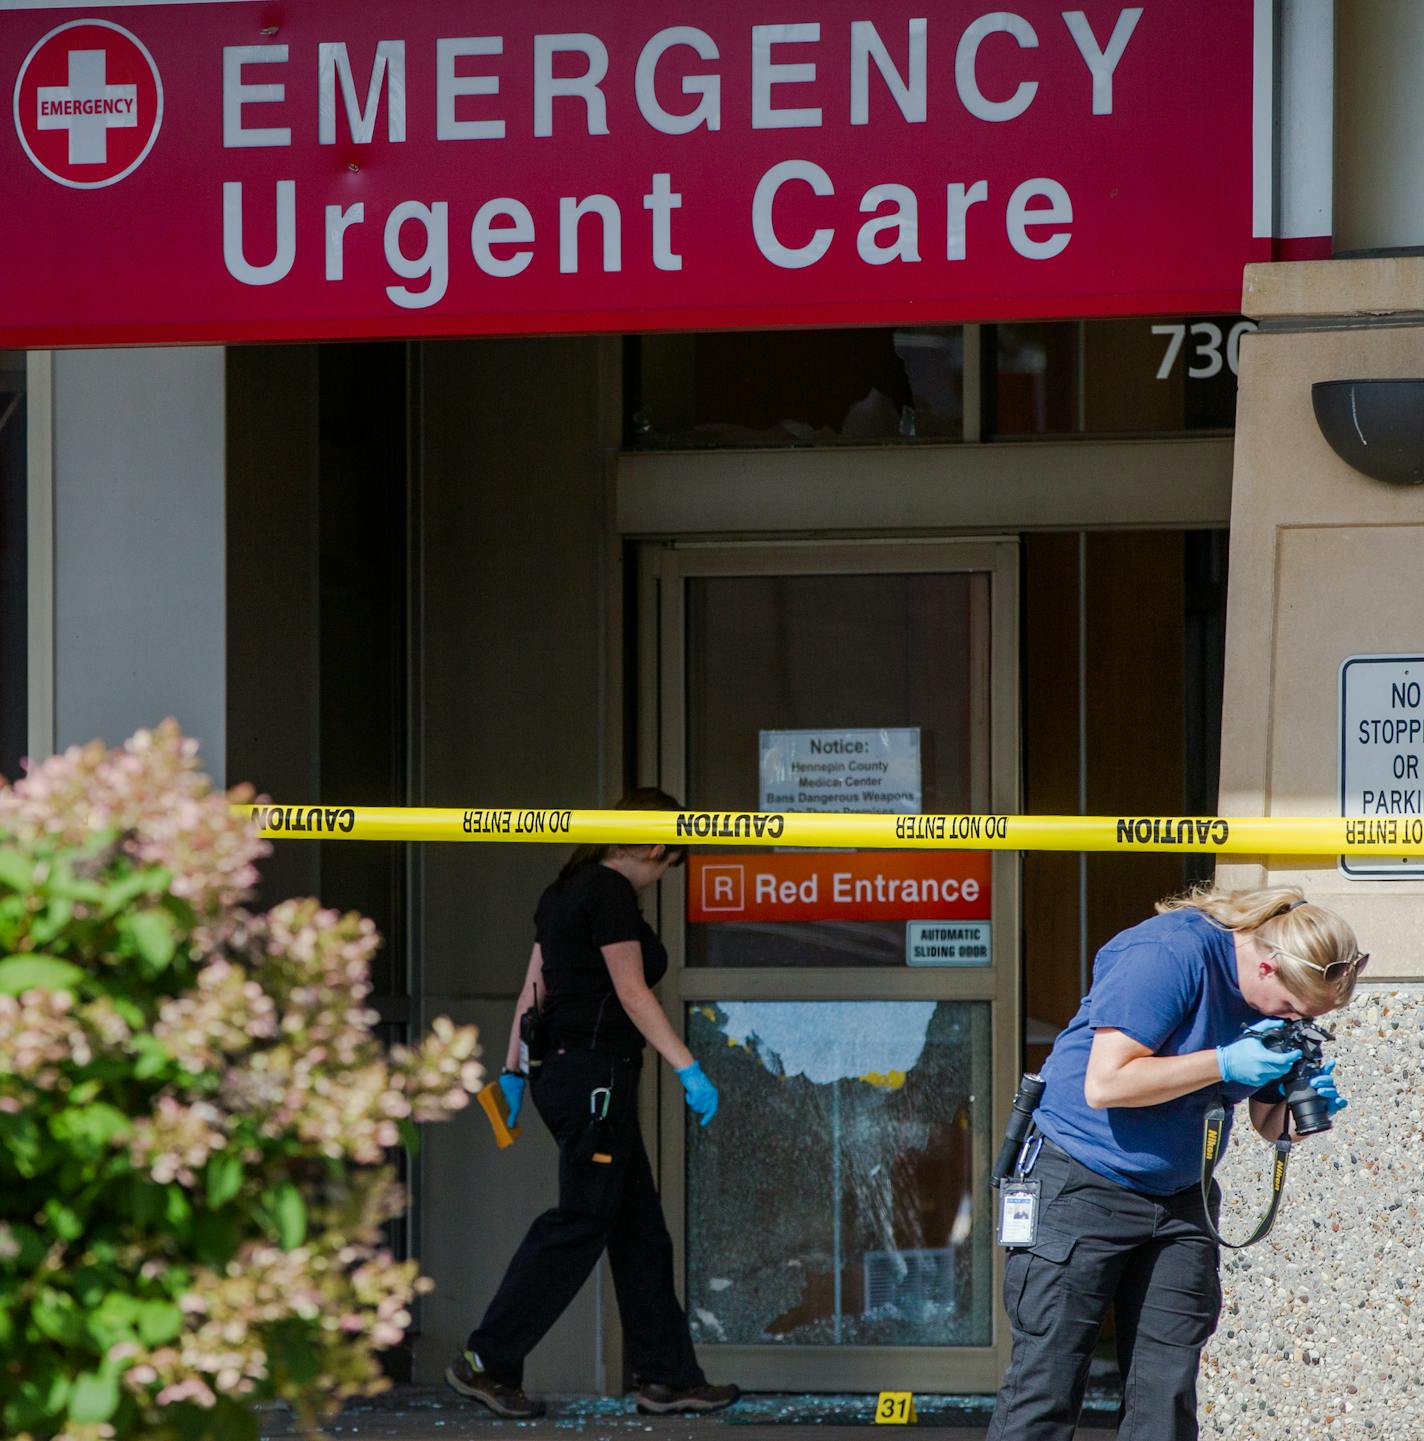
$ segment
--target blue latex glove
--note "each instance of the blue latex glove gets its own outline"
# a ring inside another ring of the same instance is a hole
[[[511,1073],[503,1073],[497,1078],[508,1109],[508,1124],[511,1129],[516,1125],[527,1087],[527,1079],[523,1076]]]
[[[1270,1050],[1259,1039],[1260,1035],[1283,1026],[1285,1022],[1278,1018],[1269,1018],[1251,1025],[1235,1042],[1215,1048],[1223,1082],[1243,1084],[1255,1090],[1286,1074],[1300,1057],[1298,1048],[1281,1053]]]
[[[674,1072],[684,1087],[688,1106],[700,1119],[700,1124],[704,1127],[711,1121],[718,1107],[718,1093],[714,1085],[706,1076],[698,1062]]]
[[[1348,1105],[1348,1101],[1340,1095],[1332,1073],[1336,1064],[1335,1059],[1330,1059],[1321,1070],[1308,1078],[1310,1084],[1327,1103],[1328,1115],[1332,1117]]]

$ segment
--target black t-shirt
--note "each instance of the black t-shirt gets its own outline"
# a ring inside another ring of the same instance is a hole
[[[667,951],[639,911],[634,885],[619,872],[599,862],[590,862],[549,887],[541,896],[534,919],[543,961],[544,993],[540,1001],[555,1041],[590,1044],[616,1051],[640,1049],[646,1044],[617,999],[601,946],[636,940],[641,945],[644,977],[650,988],[662,978],[668,967]]]

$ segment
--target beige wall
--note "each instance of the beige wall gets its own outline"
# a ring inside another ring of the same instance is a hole
[[[1381,313],[1416,310],[1424,293],[1424,261],[1394,260],[1252,267],[1248,272],[1244,310],[1266,327],[1243,342],[1232,511],[1230,588],[1222,756],[1221,814],[1323,815],[1338,814],[1338,671],[1348,655],[1418,651],[1424,636],[1424,488],[1390,486],[1364,477],[1336,457],[1315,425],[1310,388],[1314,380],[1424,376],[1424,325],[1388,322]],[[1417,939],[1424,883],[1346,880],[1331,857],[1241,859],[1219,872],[1230,884],[1295,883],[1348,917],[1375,960],[1371,976],[1424,976],[1424,956]]]

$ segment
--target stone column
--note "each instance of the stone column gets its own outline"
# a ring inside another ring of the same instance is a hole
[[[1310,394],[1314,380],[1424,376],[1424,257],[1251,266],[1242,309],[1264,326],[1242,344],[1235,464],[1220,807],[1222,815],[1338,815],[1338,667],[1351,654],[1417,653],[1424,638],[1424,487],[1392,486],[1369,479],[1338,459],[1317,429]],[[1341,1090],[1352,1102],[1330,1133],[1298,1144],[1277,1229],[1267,1243],[1225,1259],[1225,1312],[1204,1364],[1201,1385],[1203,1436],[1230,1440],[1424,1434],[1417,1374],[1424,1322],[1424,1158],[1418,1101],[1424,1057],[1424,882],[1347,879],[1332,857],[1237,857],[1217,871],[1227,885],[1295,884],[1348,919],[1374,960],[1354,1003],[1332,1017]],[[1243,1117],[1223,1168],[1228,1236],[1247,1235],[1267,1196],[1265,1162],[1271,1153]]]

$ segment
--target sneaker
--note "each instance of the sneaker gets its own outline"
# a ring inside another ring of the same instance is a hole
[[[445,1372],[446,1383],[459,1394],[479,1402],[496,1415],[508,1419],[534,1419],[544,1415],[547,1409],[542,1401],[530,1399],[521,1388],[500,1383],[483,1369],[476,1354],[467,1349],[459,1354]]]
[[[719,1411],[730,1406],[738,1400],[741,1393],[736,1385],[714,1385],[705,1383],[692,1388],[676,1388],[658,1383],[641,1383],[635,1394],[636,1410],[640,1414],[707,1413]]]

